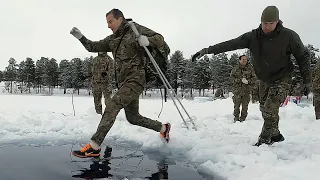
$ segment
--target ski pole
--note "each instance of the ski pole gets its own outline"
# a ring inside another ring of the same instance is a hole
[[[177,97],[177,95],[173,90],[173,89],[165,76],[157,64],[155,60],[151,54],[146,46],[143,46],[153,65],[157,71],[160,76],[161,79],[166,89],[169,91],[170,88],[170,94],[169,92],[170,97],[172,100],[182,119],[187,128],[188,129],[189,129],[187,123],[184,118],[179,109],[171,93],[173,93],[175,96],[177,100],[187,115],[190,121],[193,125],[195,129],[196,130],[197,130],[195,124],[190,116],[184,107],[181,102]],[[140,35],[133,21],[129,21],[131,22],[128,22],[132,29],[136,35],[136,37],[139,37]]]

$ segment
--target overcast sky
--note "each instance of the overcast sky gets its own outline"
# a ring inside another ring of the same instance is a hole
[[[79,42],[69,32],[73,26],[78,27],[86,37],[92,40],[99,40],[113,33],[107,27],[105,13],[114,8],[122,10],[126,18],[133,18],[133,20],[162,34],[171,48],[171,52],[181,49],[186,59],[202,48],[236,37],[259,26],[262,9],[269,5],[276,5],[280,11],[280,17],[285,26],[297,32],[300,36],[304,44],[311,44],[320,49],[320,14],[319,10],[320,1],[316,0],[204,0],[163,0],[159,1],[145,0],[76,0],[0,0],[0,70],[4,70],[11,56],[19,62],[29,57],[35,61],[42,56],[57,59],[58,63],[63,59],[71,59],[75,57],[84,58],[96,54],[87,52]]]

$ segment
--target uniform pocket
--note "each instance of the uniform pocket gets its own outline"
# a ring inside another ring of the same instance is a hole
[[[271,103],[275,103],[281,105],[279,104],[283,103],[286,97],[286,91],[287,91],[285,87],[281,85],[277,86],[274,86],[270,87],[269,92],[268,98],[273,102]]]

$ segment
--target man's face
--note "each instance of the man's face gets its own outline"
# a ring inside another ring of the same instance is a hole
[[[276,28],[278,21],[274,22],[262,22],[262,29],[265,34],[266,32],[266,34],[271,32]]]
[[[108,28],[110,28],[114,34],[117,30],[118,30],[122,22],[123,18],[121,17],[117,18],[119,19],[114,18],[113,14],[108,14],[110,15],[107,15],[106,19],[108,24]]]
[[[246,65],[247,61],[247,60],[246,56],[242,56],[240,60],[240,64],[242,65]]]

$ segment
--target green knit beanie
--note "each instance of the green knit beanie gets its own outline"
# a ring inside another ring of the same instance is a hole
[[[279,11],[277,7],[275,6],[269,6],[265,8],[262,13],[261,18],[261,22],[275,22],[279,20]]]

